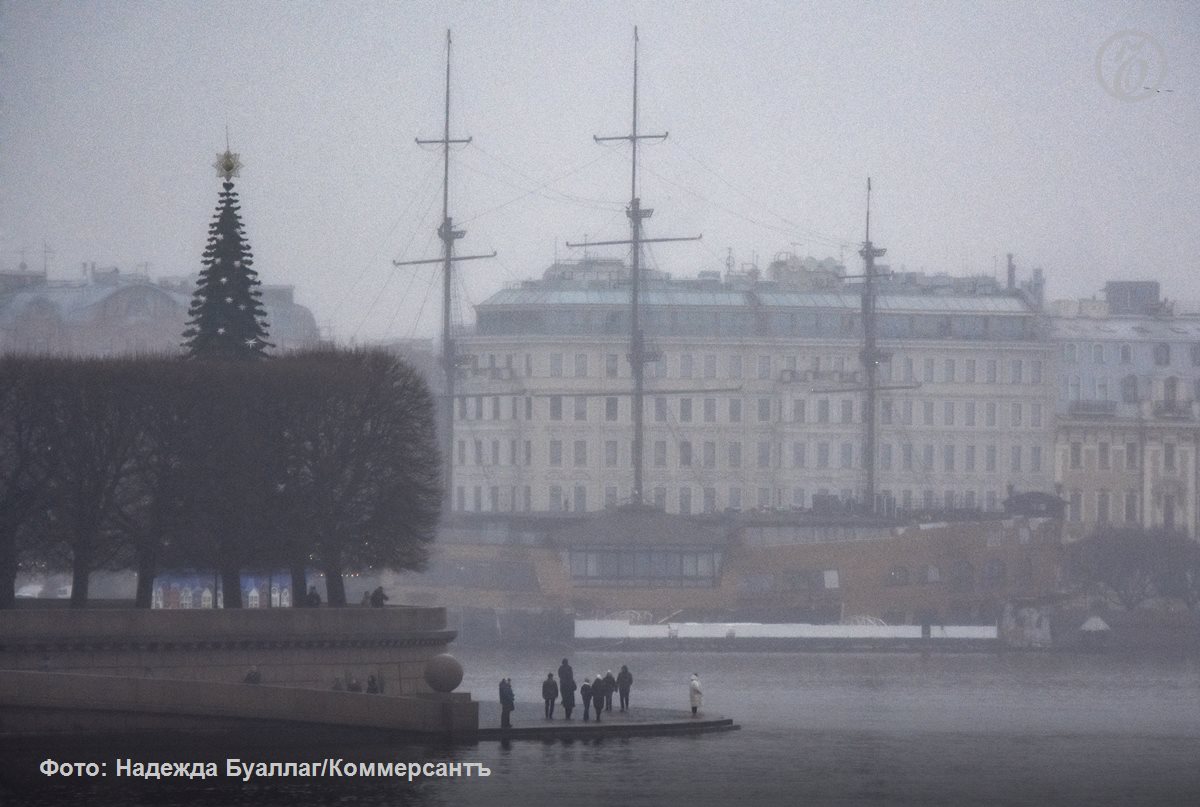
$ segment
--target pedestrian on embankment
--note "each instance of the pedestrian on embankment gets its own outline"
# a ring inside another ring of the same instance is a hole
[[[584,682],[580,687],[579,691],[582,702],[583,710],[583,719],[585,722],[589,720],[589,714],[592,702],[592,686],[585,677]]]
[[[577,688],[573,678],[560,679],[560,689],[562,705],[566,720],[571,720],[573,710],[576,704],[575,693]]]
[[[544,701],[544,718],[549,720],[553,719],[553,715],[555,703],[559,695],[559,685],[555,682],[553,673],[548,673],[547,679],[542,683],[542,693]]]
[[[698,709],[701,708],[703,695],[702,686],[698,674],[693,673],[689,685],[689,700],[691,709],[692,717],[698,716]]]
[[[501,728],[511,728],[510,715],[515,707],[515,698],[510,679],[501,679],[499,686],[499,697],[501,708]]]
[[[611,712],[612,708],[612,702],[613,694],[616,690],[617,682],[611,670],[607,670],[604,678],[605,696],[605,711]]]
[[[616,677],[616,682],[619,695],[619,707],[621,712],[627,712],[629,705],[629,700],[630,692],[633,680],[633,676],[626,665],[622,665],[620,671]]]
[[[598,673],[594,678],[592,685],[592,695],[595,714],[595,721],[600,722],[601,718],[601,714],[604,709],[604,705],[607,688],[602,677]]]

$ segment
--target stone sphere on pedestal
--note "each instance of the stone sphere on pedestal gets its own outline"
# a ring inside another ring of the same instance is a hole
[[[427,661],[424,672],[425,681],[433,691],[443,693],[452,692],[462,681],[464,673],[461,663],[450,654],[440,654],[434,656]]]

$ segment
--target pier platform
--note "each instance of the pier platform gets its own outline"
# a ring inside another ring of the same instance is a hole
[[[582,720],[582,710],[577,706],[570,721],[563,717],[561,706],[556,707],[554,720],[545,720],[542,702],[519,703],[511,716],[512,728],[500,729],[500,705],[495,701],[479,703],[479,729],[475,736],[479,740],[504,740],[585,739],[589,738],[691,734],[736,730],[740,728],[732,719],[713,713],[702,712],[694,719],[689,711],[644,707],[635,707],[624,713],[617,711],[605,712],[600,722]]]

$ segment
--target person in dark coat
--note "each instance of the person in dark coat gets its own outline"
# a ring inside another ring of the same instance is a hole
[[[316,588],[315,585],[311,585],[305,597],[305,603],[307,607],[319,607],[322,601],[321,597]]]
[[[381,690],[378,681],[374,675],[369,675],[367,683],[366,692],[369,694],[380,694]]]
[[[560,689],[562,705],[566,720],[571,720],[572,713],[576,703],[575,694],[577,687],[572,677],[564,680],[560,680]]]
[[[592,702],[592,687],[585,677],[584,683],[580,686],[579,691],[583,707],[583,719],[585,722],[589,720],[589,712]]]
[[[243,680],[244,683],[251,684],[260,684],[262,680],[261,674],[257,666],[255,665],[249,668]]]
[[[605,711],[611,712],[613,694],[616,690],[617,684],[616,679],[611,670],[607,670],[604,678],[605,698]]]
[[[384,603],[390,598],[383,591],[382,586],[378,586],[372,593],[370,599],[371,606],[375,608],[380,608],[384,607]]]
[[[632,674],[628,669],[626,665],[622,665],[620,672],[616,675],[616,685],[618,690],[619,696],[620,711],[625,712],[628,710],[630,692],[633,680]]]
[[[515,696],[509,679],[501,679],[499,686],[499,697],[501,708],[501,728],[511,728],[510,715],[515,707]]]
[[[565,657],[558,669],[558,678],[560,685],[560,689],[565,682],[570,681],[574,683],[573,669]]]
[[[596,722],[600,722],[602,712],[604,708],[605,697],[607,688],[602,677],[597,673],[592,684],[592,695]]]
[[[553,719],[553,714],[555,703],[559,695],[559,685],[555,682],[553,673],[548,673],[547,679],[542,683],[542,693],[544,701],[546,719]]]

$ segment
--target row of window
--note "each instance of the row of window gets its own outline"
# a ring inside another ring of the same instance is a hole
[[[848,398],[792,399],[789,413],[785,411],[787,402],[763,396],[747,400],[737,397],[729,399],[653,396],[651,407],[653,421],[661,423],[743,423],[746,403],[752,403],[756,423],[782,422],[788,414],[787,422],[797,424],[857,423],[864,417],[865,405]],[[888,397],[879,401],[879,420],[884,425],[902,425],[1031,428],[1043,428],[1043,404],[1039,402],[947,401],[896,399]],[[488,396],[459,397],[458,420],[486,420],[485,413],[490,409],[491,420],[501,420],[506,407],[511,419],[532,420],[534,409],[532,397]],[[548,419],[554,422],[588,422],[592,408],[590,395],[551,395],[547,397]],[[603,422],[622,422],[622,416],[633,408],[631,402],[623,402],[620,396],[603,396]],[[506,397],[510,405],[503,406]]]
[[[1017,401],[1008,402],[1007,408],[1002,402],[950,401],[938,402],[929,400],[915,401],[911,399],[896,400],[885,398],[880,401],[880,421],[884,426],[897,423],[901,425],[944,426],[984,427],[991,428],[1003,427],[1012,428],[1042,428],[1044,422],[1044,405],[1039,402],[1028,403]]]
[[[837,491],[821,488],[810,493],[804,488],[793,488],[789,491],[780,488],[760,487],[748,491],[739,486],[728,486],[722,499],[716,487],[706,486],[696,491],[692,486],[683,486],[672,492],[665,486],[654,486],[650,498],[657,508],[684,515],[717,513],[721,510],[806,508],[823,498],[834,497],[843,502],[856,501],[856,492],[850,488]],[[997,511],[1004,499],[998,490],[916,490],[905,488],[896,492],[884,487],[878,494],[882,511],[948,509]],[[484,512],[533,511],[533,490],[531,486],[512,486],[506,489],[498,485],[469,487],[458,484],[455,493],[455,509],[461,511]],[[546,510],[553,512],[588,512],[588,486],[579,484],[570,489],[558,484],[546,487]],[[627,501],[616,486],[605,486],[603,507],[614,507]]]
[[[1128,343],[1114,344],[1097,343],[1091,344],[1065,343],[1063,347],[1064,360],[1069,363],[1076,363],[1082,360],[1089,360],[1094,364],[1101,365],[1114,363],[1133,364],[1135,346]],[[1153,362],[1157,366],[1171,366],[1173,351],[1171,343],[1150,344],[1149,348]],[[1200,366],[1200,343],[1187,345],[1191,366]],[[1136,350],[1144,350],[1144,345],[1137,345]]]
[[[725,310],[686,305],[666,307],[647,306],[642,309],[641,323],[647,336],[762,337],[837,337],[856,338],[861,336],[860,315],[851,312],[824,310]],[[477,312],[477,330],[480,335],[619,335],[630,332],[629,313],[626,308],[585,307],[574,304],[521,308],[481,306]],[[877,320],[879,335],[884,338],[1001,340],[1033,339],[1038,333],[1033,317],[1026,315],[1008,316],[880,313]]]
[[[877,466],[882,471],[994,472],[998,470],[998,447],[994,444],[943,445],[883,442],[878,445]],[[789,467],[793,469],[861,468],[864,464],[861,445],[857,442],[793,441],[790,445],[790,464],[785,442],[756,441],[754,467],[761,469]],[[651,443],[650,464],[655,468],[741,469],[748,466],[741,441],[726,442],[718,453],[718,441],[655,440]],[[490,440],[490,452],[485,452],[485,440],[472,440],[474,465],[479,466],[531,466],[533,441],[508,441],[507,463],[502,462],[502,441]],[[551,468],[561,468],[568,464],[576,468],[589,468],[589,441],[585,439],[569,441],[553,438],[548,441],[547,465]],[[1043,446],[1010,445],[1007,471],[1041,473],[1043,462]],[[603,444],[603,468],[621,468],[621,440],[605,440]],[[467,440],[458,440],[457,465],[467,466]],[[1171,455],[1169,469],[1174,469],[1174,446],[1169,444]],[[1072,444],[1071,457],[1074,464],[1077,444]],[[632,449],[626,455],[632,461]]]
[[[1086,388],[1078,375],[1067,376],[1063,381],[1066,400],[1072,402],[1084,400],[1093,401],[1109,401],[1113,392],[1110,388],[1110,379],[1101,377],[1091,377],[1086,380]],[[1153,395],[1153,379],[1146,377],[1139,379],[1136,375],[1130,374],[1122,377],[1119,381],[1119,394],[1121,403],[1134,404]],[[1173,405],[1180,402],[1180,380],[1173,375],[1162,380],[1162,401]],[[1193,398],[1200,401],[1200,377],[1192,381]]]
[[[656,585],[715,585],[720,569],[720,553],[715,551],[637,550],[594,550],[586,551],[572,550],[569,554],[570,573],[573,579],[586,582],[603,580],[618,583],[637,582],[652,583]]]
[[[1106,490],[1100,490],[1089,493],[1089,511],[1085,514],[1083,504],[1084,493],[1078,490],[1068,491],[1066,517],[1067,521],[1077,523],[1085,521],[1100,523],[1110,523],[1122,520],[1127,523],[1139,523],[1140,495],[1138,491],[1113,492]],[[1171,511],[1171,522],[1173,525],[1176,504],[1173,496],[1166,496],[1165,509]]]
[[[882,380],[930,383],[976,383],[1041,384],[1043,379],[1043,361],[1035,359],[968,359],[946,358],[940,362],[929,356],[921,360],[905,355],[880,365]],[[681,353],[672,359],[662,358],[648,365],[648,374],[652,377],[743,379],[746,374],[743,354],[726,354],[720,368],[718,354]],[[754,375],[761,380],[774,379],[782,373],[794,373],[806,370],[816,373],[855,370],[859,368],[856,358],[843,356],[813,356],[802,366],[795,356],[776,357],[761,353],[754,361]],[[1062,346],[1065,362],[1074,364],[1085,358],[1095,365],[1133,364],[1134,345],[1102,344],[1082,345],[1067,343]],[[549,354],[548,377],[565,377],[568,366],[576,378],[590,377],[590,353],[565,354],[556,352]],[[475,372],[504,370],[515,374],[514,355],[505,354],[503,367],[497,364],[497,354],[487,354],[487,363],[481,367],[482,355],[470,356]],[[627,374],[624,368],[626,363],[618,353],[604,354],[603,377],[612,378]],[[1174,352],[1170,343],[1149,345],[1154,366],[1172,366]],[[1187,346],[1191,365],[1200,367],[1200,343]],[[523,354],[523,376],[534,376],[533,354]]]
[[[1111,470],[1118,464],[1123,465],[1125,470],[1137,470],[1139,466],[1140,448],[1136,441],[1127,441],[1122,448],[1112,448],[1108,442],[1102,441],[1096,445],[1094,468],[1098,470]],[[1179,470],[1180,462],[1176,443],[1166,442],[1161,445],[1162,470],[1173,472]],[[1069,444],[1067,455],[1068,465],[1071,470],[1084,470],[1084,455],[1092,456],[1093,452],[1084,452],[1082,442],[1074,441]],[[1093,464],[1089,459],[1086,470],[1092,470]],[[1122,455],[1121,459],[1114,462],[1114,455]]]
[[[684,352],[670,358],[663,356],[648,364],[647,374],[652,378],[717,379],[742,380],[751,371],[758,380],[795,380],[797,374],[805,371],[818,375],[825,373],[841,373],[861,369],[856,357],[835,355],[813,356],[803,363],[794,356],[757,355],[749,372],[744,357],[740,352],[721,356],[713,353],[695,354]],[[1041,384],[1043,379],[1043,362],[1038,359],[968,359],[926,357],[920,360],[912,356],[891,357],[880,365],[881,380],[929,383],[970,383]],[[547,375],[552,378],[572,377],[585,378],[592,376],[592,354],[581,352],[573,354],[554,352],[548,355]],[[487,364],[480,367],[481,355],[471,355],[471,362],[476,373],[515,374],[514,355],[505,354],[503,367],[497,365],[497,354],[487,354]],[[603,362],[603,378],[616,378],[625,374],[626,361],[618,353],[606,353]],[[527,353],[523,360],[525,378],[534,376],[534,357]]]

